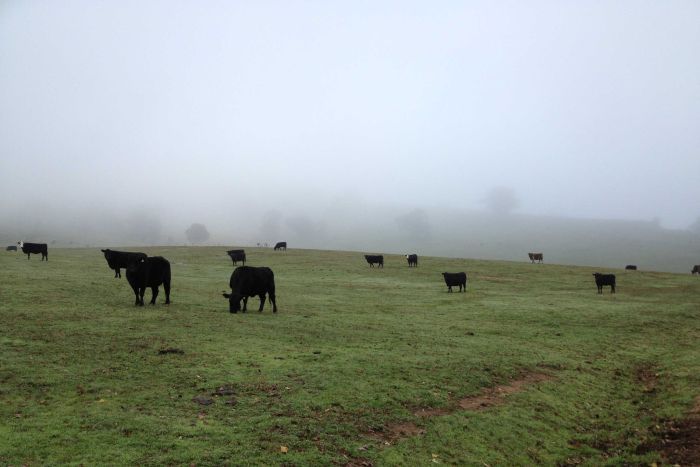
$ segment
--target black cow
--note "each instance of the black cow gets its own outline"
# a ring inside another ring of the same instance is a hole
[[[48,262],[48,251],[47,244],[43,243],[34,243],[18,242],[18,244],[21,248],[23,253],[26,253],[29,261],[30,257],[30,253],[37,254],[41,253],[43,262],[44,258]]]
[[[130,264],[141,260],[147,258],[146,254],[139,252],[125,252],[106,249],[102,249],[104,256],[108,263],[108,266],[115,271],[115,278],[121,278],[120,268],[127,268]]]
[[[135,305],[144,306],[143,298],[146,288],[150,287],[152,291],[152,298],[150,303],[154,305],[159,291],[158,288],[162,283],[166,297],[165,304],[170,304],[171,272],[170,264],[168,260],[160,256],[142,258],[135,262],[130,263],[126,270],[127,279],[133,290],[136,298]]]
[[[6,251],[17,251],[17,246],[13,245],[6,247]]]
[[[603,294],[602,293],[603,286],[611,286],[611,293],[616,293],[615,289],[616,283],[616,278],[614,274],[607,274],[593,273],[599,294]]]
[[[635,270],[635,271],[637,270],[637,266],[635,265],[626,265],[625,270]]]
[[[243,265],[245,265],[246,257],[245,251],[242,249],[238,249],[236,250],[231,250],[227,251],[227,253],[230,257],[232,260],[234,267],[237,263],[237,261],[242,261]]]
[[[452,292],[452,286],[459,286],[459,291],[462,292],[462,291],[466,292],[466,288],[467,276],[465,272],[454,273],[442,272],[445,282],[448,287],[448,292]]]
[[[416,267],[418,266],[418,258],[417,254],[410,254],[406,256],[408,262],[408,266],[411,267],[413,266]]]
[[[694,265],[693,269],[691,270],[691,274],[700,274],[700,265]]]
[[[543,253],[528,253],[528,256],[532,263],[533,263],[536,261],[538,261],[540,263],[544,262],[543,261]]]
[[[377,263],[378,267],[382,267],[383,269],[383,255],[364,255],[365,258],[370,267],[374,267],[374,264]]]
[[[287,246],[287,242],[277,242],[275,246],[274,245],[274,250],[285,250],[286,252]]]
[[[223,292],[223,296],[229,300],[230,313],[237,313],[241,308],[241,298],[243,301],[243,312],[247,311],[247,302],[249,297],[255,296],[259,296],[260,300],[259,313],[263,310],[266,293],[273,306],[273,313],[277,312],[275,293],[274,273],[269,267],[258,267],[242,266],[236,268],[231,275],[229,284],[232,292],[229,294]]]

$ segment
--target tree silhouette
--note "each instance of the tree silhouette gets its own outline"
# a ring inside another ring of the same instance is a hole
[[[487,208],[492,212],[496,214],[506,215],[518,207],[518,201],[513,189],[506,187],[495,187],[488,192],[483,201]]]
[[[202,243],[208,240],[210,236],[209,232],[203,224],[197,223],[193,223],[185,232],[186,235],[189,242],[194,244],[198,243]]]

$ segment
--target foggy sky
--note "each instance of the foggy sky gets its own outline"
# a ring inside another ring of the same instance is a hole
[[[316,213],[366,205],[401,206],[401,213],[437,206],[481,210],[485,195],[495,187],[509,187],[517,196],[519,213],[590,218],[659,219],[664,227],[685,228],[700,216],[700,3],[696,1],[504,2],[482,1],[461,2],[354,1],[350,2],[0,1],[0,209],[32,217],[38,205],[53,213],[102,210],[124,214],[131,209],[155,210],[175,225],[196,222],[232,229],[250,223],[257,229],[323,230],[312,222]]]

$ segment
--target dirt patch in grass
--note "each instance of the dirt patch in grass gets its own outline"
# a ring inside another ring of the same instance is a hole
[[[646,394],[655,393],[658,382],[659,375],[652,366],[645,365],[637,368],[636,373],[636,378],[638,382],[642,385],[642,392]]]
[[[527,373],[507,384],[485,389],[477,395],[467,397],[459,400],[451,406],[439,408],[425,407],[414,410],[414,416],[425,418],[448,415],[461,410],[478,411],[506,403],[508,396],[524,390],[528,386],[553,379],[553,376],[543,373]],[[368,434],[386,444],[391,444],[398,440],[410,437],[423,435],[426,430],[409,421],[403,423],[390,425],[382,431],[374,431]]]
[[[513,381],[506,385],[501,385],[484,390],[481,394],[464,398],[459,401],[459,409],[464,410],[480,410],[505,403],[509,395],[522,391],[526,386],[550,380],[554,377],[543,373],[529,373],[518,379]]]
[[[692,409],[685,418],[681,420],[669,421],[659,425],[656,431],[657,436],[655,440],[640,447],[639,451],[643,452],[656,451],[660,452],[663,460],[671,465],[695,466],[700,465],[700,396],[697,396]]]
[[[369,435],[384,444],[391,444],[398,440],[410,437],[423,435],[425,433],[425,429],[420,428],[415,424],[411,422],[405,422],[401,423],[393,424],[386,427],[381,431],[372,431]]]

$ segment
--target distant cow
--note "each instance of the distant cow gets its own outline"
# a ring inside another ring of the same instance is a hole
[[[700,265],[695,265],[691,271],[691,274],[700,274]]]
[[[540,263],[544,262],[543,261],[543,253],[528,253],[528,256],[532,263],[536,263],[534,262],[537,261]]]
[[[149,304],[154,305],[159,292],[158,288],[162,283],[166,297],[165,304],[170,304],[171,274],[170,264],[168,260],[160,256],[143,258],[135,262],[130,263],[126,270],[127,279],[133,290],[136,298],[135,305],[144,306],[143,299],[146,287],[150,287],[152,291],[152,298]]]
[[[410,255],[406,255],[406,257],[408,264],[409,267],[417,267],[418,263],[418,258],[417,254],[408,254]]]
[[[285,250],[286,252],[287,246],[287,242],[277,242],[275,246],[274,245],[274,250]]]
[[[28,261],[30,258],[30,254],[42,254],[42,262],[44,259],[48,262],[48,251],[47,244],[43,243],[28,243],[19,241],[18,244],[21,248],[23,253],[26,253],[28,257]]]
[[[243,265],[245,265],[246,257],[245,251],[242,249],[238,249],[236,250],[231,250],[227,251],[227,253],[230,257],[232,260],[234,266],[237,265],[237,261],[242,261]]]
[[[229,309],[230,313],[237,313],[241,308],[241,299],[243,302],[242,312],[246,312],[248,298],[254,296],[259,296],[260,300],[259,313],[263,310],[266,293],[273,306],[273,313],[277,312],[275,293],[275,284],[273,271],[267,267],[258,267],[243,266],[235,268],[230,278],[230,282],[231,294],[223,293],[223,296],[229,300]]]
[[[378,267],[382,267],[383,269],[383,255],[364,255],[365,258],[370,267],[374,267],[374,264],[377,263]]]
[[[462,291],[466,292],[466,288],[467,276],[465,272],[454,273],[442,272],[445,282],[448,287],[448,292],[452,292],[452,286],[459,286],[459,291],[462,292]]]
[[[6,251],[17,251],[17,246],[13,245],[6,247]]]
[[[603,294],[602,293],[603,286],[611,286],[611,293],[615,293],[616,279],[615,274],[607,274],[593,273],[599,294]]]
[[[108,266],[115,271],[115,278],[121,278],[120,268],[126,269],[130,263],[139,261],[146,258],[146,254],[139,252],[125,252],[106,249],[102,249],[104,256],[108,263]]]
[[[626,265],[625,270],[637,270],[637,266],[635,265]]]

